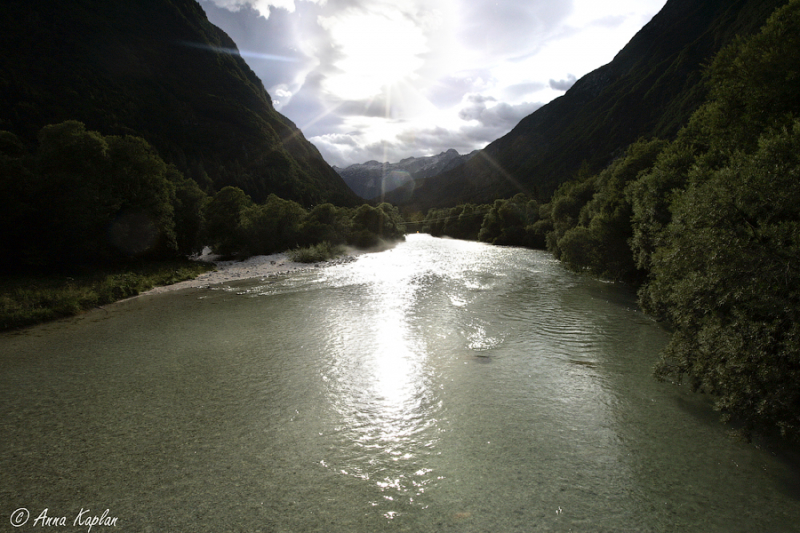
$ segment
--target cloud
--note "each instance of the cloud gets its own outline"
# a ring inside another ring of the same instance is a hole
[[[459,112],[459,118],[466,121],[475,121],[485,128],[492,130],[499,130],[503,129],[507,131],[514,127],[520,120],[540,108],[544,104],[526,102],[514,105],[497,101],[494,97],[472,94],[465,97],[466,105]]]
[[[231,11],[236,12],[244,8],[249,8],[258,12],[263,18],[269,18],[274,9],[281,9],[290,12],[294,12],[296,8],[295,0],[212,0],[217,6]],[[304,0],[302,1],[318,3],[324,2],[324,0]]]
[[[569,74],[566,80],[561,80],[557,81],[553,79],[549,79],[549,85],[553,90],[562,91],[566,91],[574,85],[576,81],[576,76]]]
[[[463,154],[473,151],[506,134],[523,118],[541,107],[541,103],[525,103],[513,105],[505,102],[498,102],[494,97],[472,93],[465,97],[459,116],[459,122],[447,127],[439,125],[419,126],[413,123],[402,121],[393,121],[390,132],[384,133],[379,141],[374,139],[369,123],[354,127],[346,133],[317,135],[309,138],[317,147],[329,163],[344,168],[355,162],[363,162],[371,160],[394,162],[407,157],[417,157],[437,154],[452,148]]]
[[[523,2],[515,0],[479,1],[467,2],[462,3],[461,7],[464,11],[464,23],[460,32],[460,38],[465,46],[481,54],[499,55],[517,57],[540,48],[562,21],[569,15],[572,9],[572,2],[530,1]]]
[[[626,17],[622,15],[611,15],[596,20],[592,22],[593,25],[608,28],[616,28],[622,25],[626,21]]]
[[[513,84],[503,88],[503,94],[510,99],[515,100],[526,96],[544,89],[547,85],[541,82],[525,82],[521,83]]]
[[[493,77],[488,69],[476,70],[451,74],[438,78],[428,86],[423,91],[427,98],[437,107],[449,107],[460,103],[463,99],[465,94],[477,92],[488,89],[497,82]]]
[[[296,0],[199,0],[212,22],[222,28],[235,41],[242,56],[265,85],[279,111],[293,121],[318,148],[329,163],[341,166],[373,160],[394,162],[406,157],[432,155],[451,148],[465,154],[506,134],[526,116],[570,88],[578,78],[609,60],[619,51],[621,39],[629,39],[667,0],[614,0],[603,4],[592,0]],[[614,49],[604,50],[612,40]]]

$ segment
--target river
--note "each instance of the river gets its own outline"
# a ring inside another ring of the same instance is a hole
[[[107,512],[117,523],[92,527],[90,531],[433,532],[800,532],[800,474],[783,451],[733,439],[705,398],[675,384],[655,382],[650,372],[669,334],[637,309],[633,295],[625,288],[568,272],[547,253],[414,234],[391,251],[362,255],[355,262],[276,277],[135,298],[74,318],[0,336],[0,496],[3,530],[39,531],[46,516],[66,517],[66,526],[51,526],[52,531],[87,531],[75,518]]]

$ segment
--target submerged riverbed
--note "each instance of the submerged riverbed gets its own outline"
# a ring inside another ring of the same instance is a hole
[[[621,287],[572,274],[543,252],[412,235],[393,250],[361,256],[351,263],[282,276],[136,298],[72,319],[0,336],[0,499],[6,528],[13,512],[24,507],[31,517],[18,531],[35,531],[34,520],[47,507],[49,516],[67,516],[68,531],[83,509],[119,518],[114,527],[93,526],[92,531],[467,532],[605,531],[610,532],[800,532],[800,478],[795,467],[775,450],[733,440],[703,397],[674,384],[655,382],[650,372],[669,335],[636,308],[634,296]]]

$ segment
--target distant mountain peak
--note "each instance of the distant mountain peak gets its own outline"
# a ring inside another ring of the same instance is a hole
[[[456,167],[469,160],[476,152],[462,156],[456,149],[449,149],[434,156],[405,158],[396,163],[383,163],[373,160],[360,164],[353,164],[345,168],[333,167],[356,194],[365,199],[374,199],[414,181],[423,180]]]

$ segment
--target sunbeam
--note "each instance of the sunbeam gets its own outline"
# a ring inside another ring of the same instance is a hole
[[[244,50],[244,51],[234,48],[219,47],[206,44],[187,42],[181,42],[182,45],[194,48],[202,49],[222,54],[238,56],[245,58],[249,58],[283,62],[298,62],[297,58],[290,57]]]

